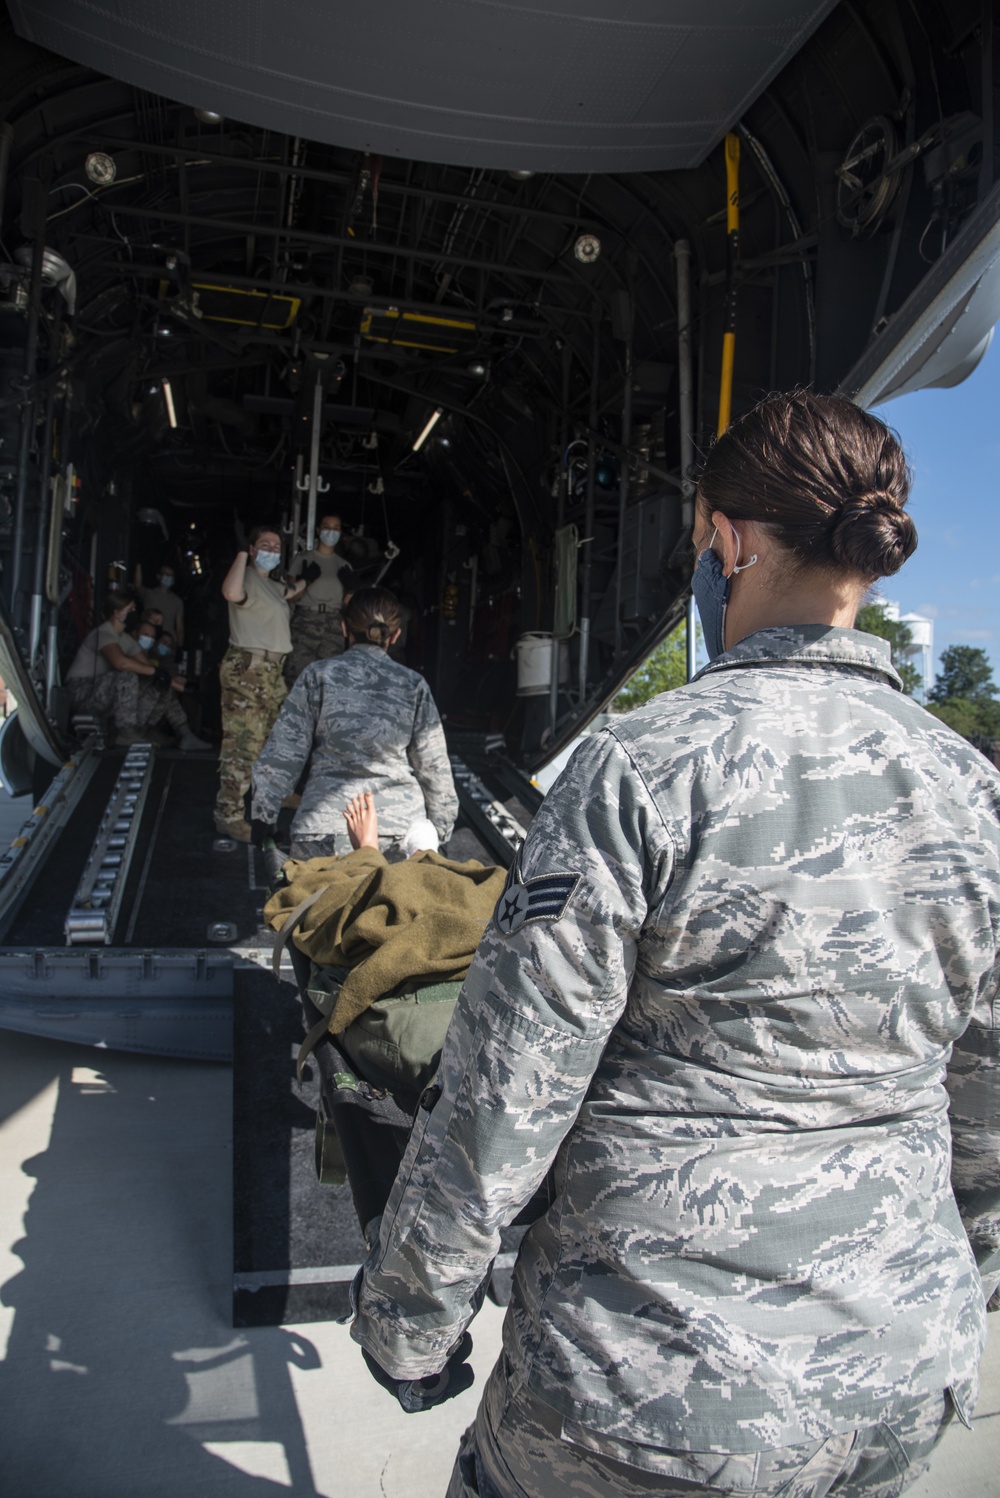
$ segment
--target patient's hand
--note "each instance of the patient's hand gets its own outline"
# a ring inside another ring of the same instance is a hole
[[[357,849],[363,847],[378,848],[378,822],[373,793],[368,790],[351,798],[343,812],[352,848]]]

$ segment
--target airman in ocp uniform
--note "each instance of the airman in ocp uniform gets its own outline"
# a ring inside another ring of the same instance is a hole
[[[284,673],[286,684],[291,687],[308,664],[342,654],[347,644],[341,624],[344,593],[355,582],[350,564],[336,553],[335,549],[341,537],[342,525],[339,515],[331,514],[321,518],[317,547],[296,556],[290,571],[306,585],[296,600],[291,619],[292,650],[285,662]]]
[[[220,753],[220,784],[215,809],[215,827],[219,833],[248,843],[251,829],[245,818],[244,797],[250,782],[251,768],[272,727],[286,693],[281,667],[291,649],[288,604],[299,596],[305,585],[301,580],[293,584],[273,580],[271,575],[281,563],[281,538],[277,529],[264,526],[251,531],[247,548],[239,551],[223,582],[222,592],[229,605],[230,644],[219,669],[223,735]]]

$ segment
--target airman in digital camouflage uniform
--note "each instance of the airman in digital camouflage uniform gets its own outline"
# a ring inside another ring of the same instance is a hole
[[[252,819],[273,826],[283,797],[293,790],[307,762],[311,771],[292,825],[292,854],[301,858],[346,854],[352,850],[342,814],[349,799],[369,789],[376,795],[380,846],[387,852],[398,846],[412,824],[426,816],[434,825],[442,843],[450,836],[458,805],[443,729],[431,691],[420,675],[388,657],[386,650],[399,633],[399,605],[388,590],[369,588],[356,593],[344,613],[351,645],[344,655],[307,666],[291,691],[253,769]]]
[[[686,688],[661,696],[581,746],[538,813],[467,978],[445,1045],[436,1089],[426,1096],[362,1277],[353,1335],[390,1378],[418,1379],[443,1368],[474,1312],[501,1230],[555,1165],[555,1202],[523,1239],[502,1351],[457,1461],[448,1498],[740,1492],[892,1498],[922,1471],[954,1411],[967,1423],[975,1399],[987,1300],[1000,1274],[1000,777],[981,755],[900,692],[885,643],[846,627],[870,579],[897,569],[915,545],[904,458],[882,423],[839,400],[801,395],[766,402],[718,443],[699,488],[695,587],[711,662]],[[784,626],[783,613],[817,621]]]

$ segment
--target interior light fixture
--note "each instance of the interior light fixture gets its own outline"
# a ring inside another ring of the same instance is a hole
[[[173,398],[171,386],[169,379],[163,378],[162,385],[170,427],[176,429],[178,425]]]
[[[194,113],[196,118],[203,123],[212,125],[221,124],[225,117],[220,113],[211,110],[199,108],[195,108]]]
[[[415,440],[412,447],[413,452],[418,452],[426,440],[443,414],[443,408],[438,407],[434,410],[424,427]]]
[[[509,178],[519,181],[531,179],[536,173],[532,170],[510,170],[507,174]]]
[[[115,161],[108,153],[97,151],[87,155],[84,163],[86,175],[91,181],[100,186],[107,186],[114,182],[117,174],[117,169]]]
[[[594,264],[601,254],[601,241],[597,236],[591,233],[583,233],[576,240],[573,247],[573,252],[576,259],[584,265]]]

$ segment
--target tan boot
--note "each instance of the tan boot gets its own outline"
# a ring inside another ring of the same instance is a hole
[[[228,822],[216,818],[214,822],[216,831],[220,836],[229,838],[242,843],[251,843],[251,829],[249,823],[243,820]]]

